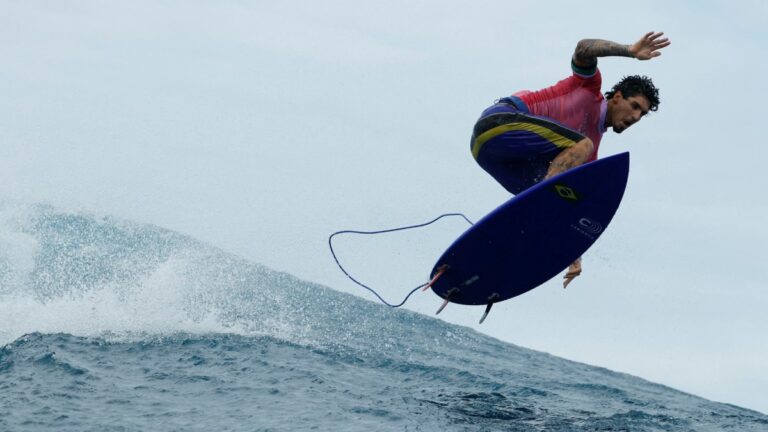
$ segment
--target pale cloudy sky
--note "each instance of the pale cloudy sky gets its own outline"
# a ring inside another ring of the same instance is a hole
[[[379,229],[424,222],[444,212],[461,211],[476,220],[508,198],[505,191],[472,162],[468,139],[477,114],[496,98],[521,89],[543,88],[569,75],[569,58],[578,39],[595,36],[629,44],[649,30],[665,31],[673,43],[657,60],[601,59],[605,87],[628,74],[649,74],[661,90],[661,109],[620,136],[610,132],[603,138],[602,155],[629,150],[633,158],[628,192],[612,226],[584,259],[585,274],[563,292],[558,280],[497,306],[483,326],[475,325],[483,309],[451,305],[439,317],[523,346],[632,374],[709,398],[768,412],[767,274],[768,208],[763,162],[768,155],[761,131],[765,90],[768,6],[762,1],[593,2],[447,1],[227,1],[0,1],[0,196],[82,209],[155,224],[186,233],[273,268],[373,300],[338,272],[327,250],[326,236],[339,229]],[[420,231],[375,238],[343,238],[337,245],[350,270],[394,301],[423,281],[442,250],[466,228],[460,221],[447,221]],[[407,307],[430,316],[441,302],[432,293],[417,295]]]

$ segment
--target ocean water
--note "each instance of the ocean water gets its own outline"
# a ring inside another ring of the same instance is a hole
[[[768,431],[768,415],[707,400],[628,375],[562,359],[487,337],[477,332],[404,310],[395,310],[252,263],[185,236],[161,228],[104,217],[60,211],[48,206],[0,202],[0,431],[468,431]]]

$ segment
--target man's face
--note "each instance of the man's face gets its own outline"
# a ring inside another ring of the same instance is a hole
[[[608,116],[609,124],[615,133],[620,133],[638,121],[649,112],[650,103],[644,95],[637,95],[628,97],[624,97],[619,90],[614,95],[608,102]]]

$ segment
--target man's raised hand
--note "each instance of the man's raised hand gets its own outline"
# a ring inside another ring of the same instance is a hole
[[[670,45],[671,43],[667,37],[661,37],[665,34],[662,32],[649,32],[636,42],[630,47],[630,52],[637,60],[648,60],[657,57],[661,55],[660,49],[664,48]]]

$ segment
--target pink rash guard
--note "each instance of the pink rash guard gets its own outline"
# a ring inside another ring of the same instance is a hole
[[[574,70],[571,76],[560,81],[554,85],[537,91],[521,91],[514,94],[526,104],[531,114],[548,118],[558,122],[564,126],[590,138],[594,144],[594,150],[588,161],[592,161],[596,159],[601,138],[606,129],[605,122],[607,103],[601,92],[602,77],[599,69],[587,70],[578,69],[572,64]]]

